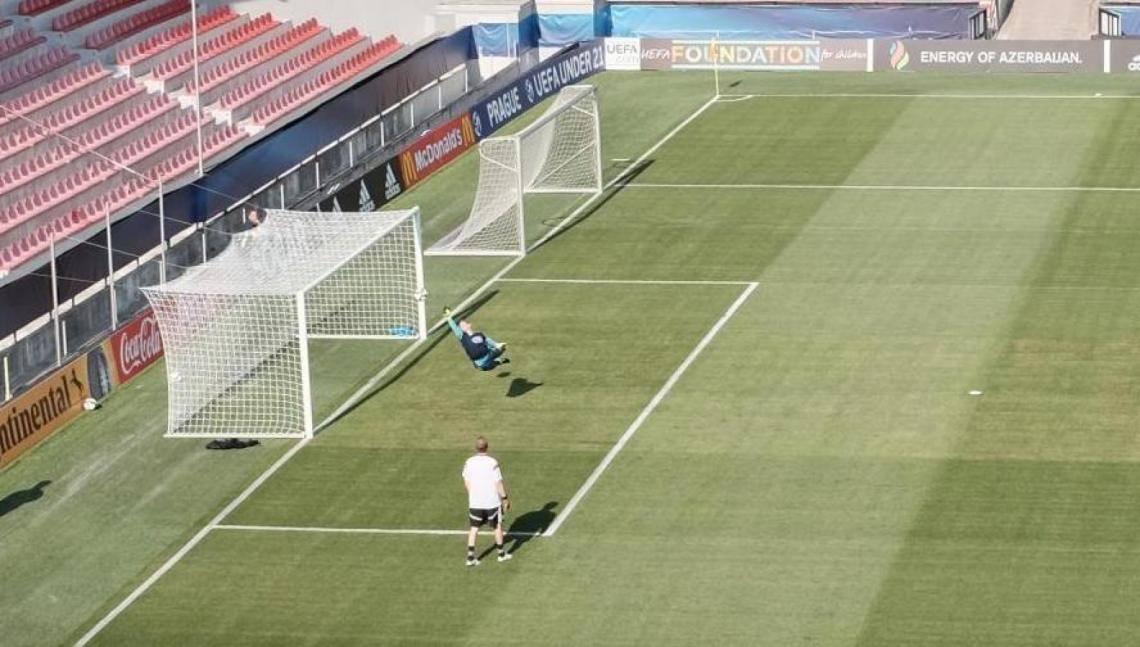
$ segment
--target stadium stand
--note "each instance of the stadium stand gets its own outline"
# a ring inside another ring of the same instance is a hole
[[[198,119],[192,106],[197,99],[202,107],[202,157],[206,167],[253,141],[254,135],[327,98],[403,47],[393,35],[374,42],[353,28],[337,34],[312,18],[295,24],[264,14],[250,17],[224,5],[198,14],[199,48],[197,86],[194,80],[194,58],[189,0],[22,0],[0,5],[16,15],[0,15],[0,275],[34,259],[40,260],[54,238],[98,229],[107,219],[154,199],[160,182],[166,186],[192,180],[198,170]]]

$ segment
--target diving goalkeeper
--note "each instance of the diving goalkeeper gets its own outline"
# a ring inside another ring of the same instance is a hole
[[[454,335],[458,338],[465,352],[476,368],[483,371],[490,371],[500,365],[509,363],[509,359],[502,356],[506,352],[507,344],[496,342],[481,331],[476,331],[468,321],[461,319],[458,323],[452,318],[450,308],[445,308],[444,312],[449,326]]]

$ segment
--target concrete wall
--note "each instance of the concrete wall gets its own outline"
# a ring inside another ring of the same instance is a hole
[[[363,33],[377,39],[394,32],[402,42],[413,43],[423,38],[434,31],[433,13],[440,0],[204,0],[200,0],[200,6],[215,6],[227,3],[239,12],[257,14],[269,12],[279,19],[299,22],[314,17],[338,32],[355,26]]]

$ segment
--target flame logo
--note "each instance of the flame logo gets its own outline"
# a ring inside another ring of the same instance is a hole
[[[896,41],[891,44],[889,50],[891,67],[897,70],[903,70],[909,63],[909,56],[904,44],[900,41]]]

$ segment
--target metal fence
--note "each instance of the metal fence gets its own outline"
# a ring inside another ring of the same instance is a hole
[[[69,300],[58,304],[50,313],[0,341],[0,403],[8,400],[56,368],[91,348],[122,323],[128,322],[149,305],[139,288],[159,283],[164,273],[168,281],[226,248],[231,234],[248,228],[248,204],[268,209],[297,207],[331,178],[347,173],[363,160],[372,159],[466,95],[479,80],[478,61],[471,61],[454,69],[337,139],[252,193],[204,222],[174,235],[163,248],[155,248]],[[107,247],[114,249],[109,233]]]

